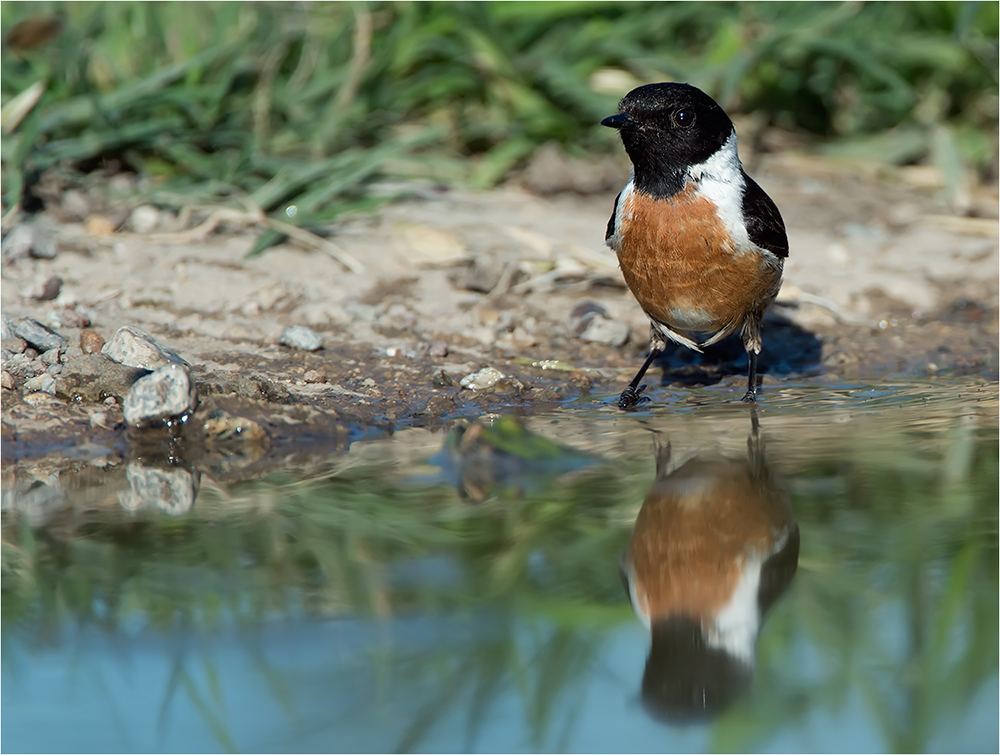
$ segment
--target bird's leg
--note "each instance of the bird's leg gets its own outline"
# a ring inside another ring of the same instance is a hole
[[[752,350],[748,350],[749,364],[748,389],[745,395],[743,396],[742,401],[748,403],[756,403],[757,360],[757,353]]]
[[[642,393],[646,386],[639,386],[640,382],[654,359],[659,355],[660,349],[651,348],[648,356],[644,363],[629,385],[621,394],[618,403],[618,407],[622,410],[627,410],[635,406],[640,402]]]

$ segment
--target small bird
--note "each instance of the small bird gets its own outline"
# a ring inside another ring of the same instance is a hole
[[[787,495],[770,472],[754,408],[746,460],[699,454],[677,464],[671,459],[670,444],[656,443],[656,477],[639,512],[627,549],[619,560],[622,578],[635,611],[651,633],[651,646],[642,683],[642,703],[655,717],[670,720],[700,719],[717,715],[747,691],[753,675],[757,639],[765,614],[788,587],[798,566],[799,533]]]
[[[761,321],[779,291],[788,245],[783,219],[773,201],[744,171],[737,152],[737,138],[732,121],[713,99],[693,85],[660,82],[635,88],[620,101],[618,114],[602,119],[601,124],[618,130],[633,167],[631,178],[616,199],[605,240],[616,253],[627,285],[651,321],[650,352],[639,372],[618,399],[621,410],[636,406],[644,388],[639,384],[654,358],[672,341],[698,351],[739,330],[749,358],[748,389],[742,401],[756,401],[757,357],[761,349]],[[694,334],[709,336],[699,343]]]

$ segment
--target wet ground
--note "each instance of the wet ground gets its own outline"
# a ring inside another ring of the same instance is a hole
[[[305,447],[280,438],[255,460],[250,448],[218,446],[188,457],[184,438],[144,447],[117,441],[121,455],[96,456],[50,477],[17,473],[3,492],[3,749],[59,751],[990,751],[998,744],[998,398],[992,381],[938,378],[924,381],[788,382],[772,388],[758,411],[728,400],[732,385],[656,390],[652,407],[627,415],[612,408],[613,394],[581,396],[546,411],[469,417],[434,427],[330,434]]]

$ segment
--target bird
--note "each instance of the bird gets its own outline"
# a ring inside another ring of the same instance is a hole
[[[655,440],[657,474],[641,507],[619,566],[624,586],[637,615],[651,632],[651,645],[642,682],[642,705],[655,717],[672,721],[710,718],[718,714],[746,692],[752,680],[758,633],[766,613],[788,587],[797,569],[800,537],[787,494],[769,470],[755,409],[751,407],[751,427],[745,460],[699,452],[678,463],[673,459],[670,444]]]
[[[617,130],[633,167],[630,179],[616,199],[606,234],[606,244],[616,252],[625,282],[651,323],[649,355],[619,399],[618,407],[627,411],[643,400],[640,382],[654,359],[671,341],[697,351],[739,331],[749,358],[748,390],[741,400],[752,404],[757,398],[757,362],[761,347],[761,325],[765,312],[777,296],[789,248],[784,222],[774,202],[744,170],[738,155],[736,129],[726,112],[704,91],[685,83],[653,83],[635,88],[620,100],[618,113],[602,120],[600,124]]]

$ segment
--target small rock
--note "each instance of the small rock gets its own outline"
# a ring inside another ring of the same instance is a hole
[[[207,445],[214,445],[235,442],[233,441],[261,443],[269,440],[269,435],[265,428],[255,421],[244,417],[233,415],[226,411],[220,409],[214,411],[207,417],[202,429]]]
[[[56,381],[54,377],[48,373],[44,373],[35,377],[28,379],[24,384],[24,389],[26,393],[42,392],[51,395],[55,395]]]
[[[584,331],[578,335],[580,339],[587,342],[600,343],[615,347],[623,346],[629,340],[629,328],[627,324],[621,321],[605,318],[593,313],[585,318],[586,324]]]
[[[60,315],[59,318],[64,327],[77,328],[87,328],[91,326],[92,320],[89,314],[77,308],[71,309],[66,307]]]
[[[160,223],[160,213],[158,209],[150,205],[141,205],[133,210],[129,218],[129,225],[134,233],[145,234],[151,233],[157,229]]]
[[[57,298],[64,282],[60,276],[53,275],[39,285],[32,287],[25,291],[25,297],[41,301],[50,301]]]
[[[451,231],[423,224],[400,224],[397,228],[398,237],[407,257],[414,263],[421,266],[448,266],[468,259],[468,250],[464,243]]]
[[[172,515],[180,515],[189,511],[194,504],[198,489],[198,481],[190,471],[181,467],[171,467],[164,469],[149,467],[139,462],[130,462],[126,468],[126,478],[130,488],[118,495],[120,504],[129,511],[136,511],[146,506],[152,506]]]
[[[36,258],[51,259],[56,256],[57,250],[53,239],[35,224],[29,223],[24,223],[12,230],[3,241],[2,252],[4,261],[13,261],[31,256]]]
[[[460,384],[462,387],[472,390],[483,390],[492,387],[505,377],[501,372],[492,367],[487,367],[465,376],[461,379]]]
[[[162,346],[151,336],[140,329],[129,326],[124,326],[118,330],[112,340],[101,348],[101,352],[114,361],[123,365],[152,371],[172,363],[187,365],[176,353]]]
[[[442,358],[448,356],[449,351],[448,344],[444,341],[439,340],[431,343],[428,353],[431,357]]]
[[[444,370],[440,370],[432,376],[432,382],[435,386],[442,387],[449,387],[454,385],[454,381]]]
[[[307,351],[315,351],[323,348],[322,338],[308,327],[295,325],[288,327],[280,337],[279,342],[281,344],[295,349]]]
[[[21,224],[13,229],[4,239],[2,245],[2,257],[5,262],[10,262],[28,257],[35,243],[35,226],[28,224]]]
[[[92,214],[86,218],[84,225],[85,230],[88,235],[99,237],[106,237],[114,234],[119,224],[115,223],[112,219],[102,215],[96,214]]]
[[[477,257],[456,280],[457,287],[467,290],[488,293],[492,291],[500,281],[505,269],[505,263],[491,256]]]
[[[90,328],[85,328],[80,335],[80,347],[84,354],[100,353],[105,344],[105,339],[96,331]]]
[[[0,318],[0,339],[5,340],[16,336],[14,322],[6,315],[2,315]]]
[[[69,189],[63,193],[60,199],[60,211],[62,222],[81,222],[90,215],[91,210],[90,201],[84,193],[76,189]]]
[[[57,363],[55,364],[49,365],[45,371],[46,373],[55,377],[61,374],[63,368],[62,364]]]
[[[19,354],[25,351],[27,344],[25,340],[13,334],[11,337],[5,337],[0,343],[0,348],[13,354]]]
[[[10,390],[14,389],[14,382],[13,378],[10,373],[5,370],[0,371],[0,387]]]
[[[0,357],[2,357],[2,369],[8,372],[16,378],[32,377],[35,374],[31,364],[32,360],[22,353],[13,353],[4,348],[0,353]]]
[[[303,379],[306,383],[325,383],[327,380],[327,376],[324,371],[313,369],[304,372]]]
[[[37,349],[42,352],[55,348],[65,348],[68,344],[68,340],[60,334],[43,325],[36,320],[27,318],[18,323],[15,328],[15,333]]]
[[[186,367],[178,363],[170,363],[137,380],[126,395],[123,407],[124,417],[129,424],[138,427],[159,422],[165,419],[181,417],[192,412],[197,404],[197,390]]]
[[[44,365],[53,365],[61,363],[60,354],[60,348],[54,348],[44,352],[39,356]]]
[[[629,336],[628,325],[620,321],[613,319],[604,307],[597,303],[589,300],[585,300],[578,303],[570,313],[570,324],[572,332],[583,341],[606,344],[615,347],[623,346],[628,340]]]

